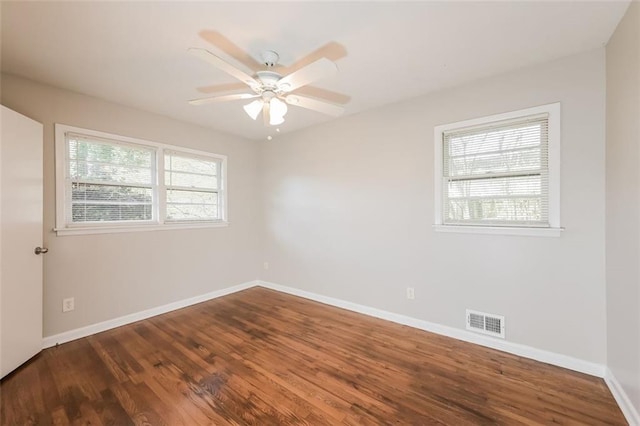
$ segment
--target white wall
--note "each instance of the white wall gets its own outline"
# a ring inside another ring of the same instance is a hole
[[[606,253],[608,366],[635,407],[636,411],[640,411],[640,171],[640,3],[633,2],[606,47],[607,95],[606,170]]]
[[[1,75],[2,104],[44,124],[44,243],[50,250],[44,259],[44,335],[47,336],[257,279],[259,265],[257,204],[257,150],[256,143],[157,115],[7,75]],[[228,155],[229,227],[223,228],[161,231],[58,237],[52,230],[55,220],[54,145],[54,123],[60,123]],[[75,311],[63,314],[61,308],[64,297],[75,297]]]
[[[453,327],[464,328],[465,307],[506,316],[507,340],[603,364],[606,360],[604,259],[604,174],[605,66],[604,49],[598,50],[492,78],[352,116],[265,142],[261,147],[265,222],[264,260],[271,264],[261,279]],[[560,238],[434,233],[433,127],[437,125],[559,101],[562,105],[562,225],[567,229]],[[406,300],[405,287],[415,287],[416,300]]]

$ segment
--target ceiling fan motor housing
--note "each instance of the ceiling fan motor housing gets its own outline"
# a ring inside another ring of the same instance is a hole
[[[258,79],[261,83],[261,88],[263,92],[268,90],[273,91],[278,91],[279,89],[277,85],[278,81],[283,77],[281,75],[275,72],[271,71],[258,71],[257,74]]]

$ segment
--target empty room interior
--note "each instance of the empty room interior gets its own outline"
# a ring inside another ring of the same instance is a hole
[[[573,1],[245,2],[117,2],[1,1],[0,6],[1,44],[0,237],[0,425],[223,425],[532,424],[640,425],[640,1]]]

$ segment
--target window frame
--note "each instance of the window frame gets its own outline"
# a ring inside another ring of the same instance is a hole
[[[560,225],[560,182],[561,126],[560,122],[561,110],[561,104],[557,102],[530,108],[436,126],[434,130],[434,230],[438,232],[450,232],[513,235],[559,237],[563,229]],[[520,225],[521,226],[504,226],[473,224],[445,224],[443,220],[444,208],[444,197],[443,184],[445,179],[443,175],[444,147],[444,133],[472,127],[488,127],[502,121],[522,119],[541,114],[548,114],[548,174],[549,178],[548,189],[549,217],[549,226],[545,227]]]
[[[227,191],[227,157],[223,155],[177,146],[62,124],[55,122],[55,180],[56,224],[54,230],[58,236],[164,230],[223,227],[228,226]],[[151,149],[155,158],[151,167],[153,186],[152,217],[151,221],[124,221],[73,223],[70,220],[71,201],[68,175],[69,171],[67,133],[72,133],[83,136],[92,137],[117,144]],[[190,220],[186,221],[166,220],[166,194],[164,156],[165,150],[191,157],[198,157],[218,162],[220,179],[218,192],[219,196],[219,210],[220,220]]]

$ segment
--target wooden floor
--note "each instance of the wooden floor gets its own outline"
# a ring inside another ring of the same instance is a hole
[[[2,425],[52,424],[117,425],[137,424],[160,425],[289,425],[447,424],[451,425],[508,424],[627,424],[603,380],[518,357],[261,288],[248,290],[48,349],[0,382]]]

